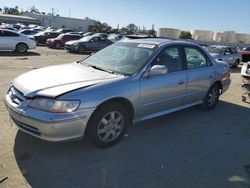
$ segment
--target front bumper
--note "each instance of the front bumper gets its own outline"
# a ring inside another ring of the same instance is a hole
[[[250,62],[246,63],[244,63],[241,70],[241,75],[244,77],[250,77]]]
[[[78,48],[78,46],[69,45],[65,45],[64,48],[66,50],[72,52],[76,52]]]
[[[84,109],[80,109],[73,113],[62,114],[58,113],[53,113],[41,111],[30,107],[28,107],[24,110],[19,110],[11,104],[11,99],[6,95],[5,101],[6,107],[9,113],[11,120],[15,123],[18,128],[24,132],[41,139],[54,142],[74,140],[81,139],[84,135],[88,120],[95,109],[94,108]]]

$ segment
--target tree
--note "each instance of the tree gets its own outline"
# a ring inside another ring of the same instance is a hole
[[[40,12],[34,5],[30,7],[28,11],[28,12],[32,13],[36,13],[40,14]]]
[[[179,37],[181,39],[192,39],[192,34],[191,33],[186,31],[182,31]]]
[[[120,33],[125,35],[130,34],[130,32],[127,28],[123,27],[119,30]]]
[[[138,29],[138,26],[134,25],[136,24],[130,23],[132,24],[127,25],[127,27],[126,27],[131,34],[135,33]]]
[[[102,23],[99,21],[95,21],[95,24],[94,25],[90,25],[88,31],[91,32],[102,32],[109,33],[111,30],[113,28],[106,23]]]
[[[9,7],[5,7],[4,5],[3,9],[0,10],[3,10],[3,13],[6,14],[20,15],[19,8],[18,6],[13,7],[15,8]]]

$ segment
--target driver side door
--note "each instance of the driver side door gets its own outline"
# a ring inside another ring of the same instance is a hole
[[[187,72],[184,68],[184,64],[182,56],[181,49],[179,46],[169,46],[162,50],[152,63],[151,67],[155,65],[163,65],[167,67],[168,71],[165,75],[153,76],[142,76],[140,83],[140,108],[139,113],[141,117],[151,115],[162,112],[164,115],[164,111],[170,110],[177,107],[182,106],[184,101],[187,83]]]

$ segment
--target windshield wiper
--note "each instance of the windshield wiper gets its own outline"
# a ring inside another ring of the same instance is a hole
[[[103,69],[105,68],[98,67],[94,65],[88,65],[91,67],[98,70],[104,71],[109,73],[114,74],[114,71],[107,69]]]

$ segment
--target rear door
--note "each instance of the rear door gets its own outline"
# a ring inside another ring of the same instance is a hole
[[[184,50],[185,58],[187,69],[187,78],[188,76],[186,95],[185,100],[185,104],[189,104],[201,102],[206,95],[208,91],[211,86],[215,81],[216,77],[216,74],[212,63],[208,56],[198,47],[189,45],[191,46],[186,45],[188,46],[184,46]]]
[[[13,32],[4,30],[0,30],[0,49],[3,50],[14,50],[19,40],[18,40],[19,38],[19,34],[17,34]]]

